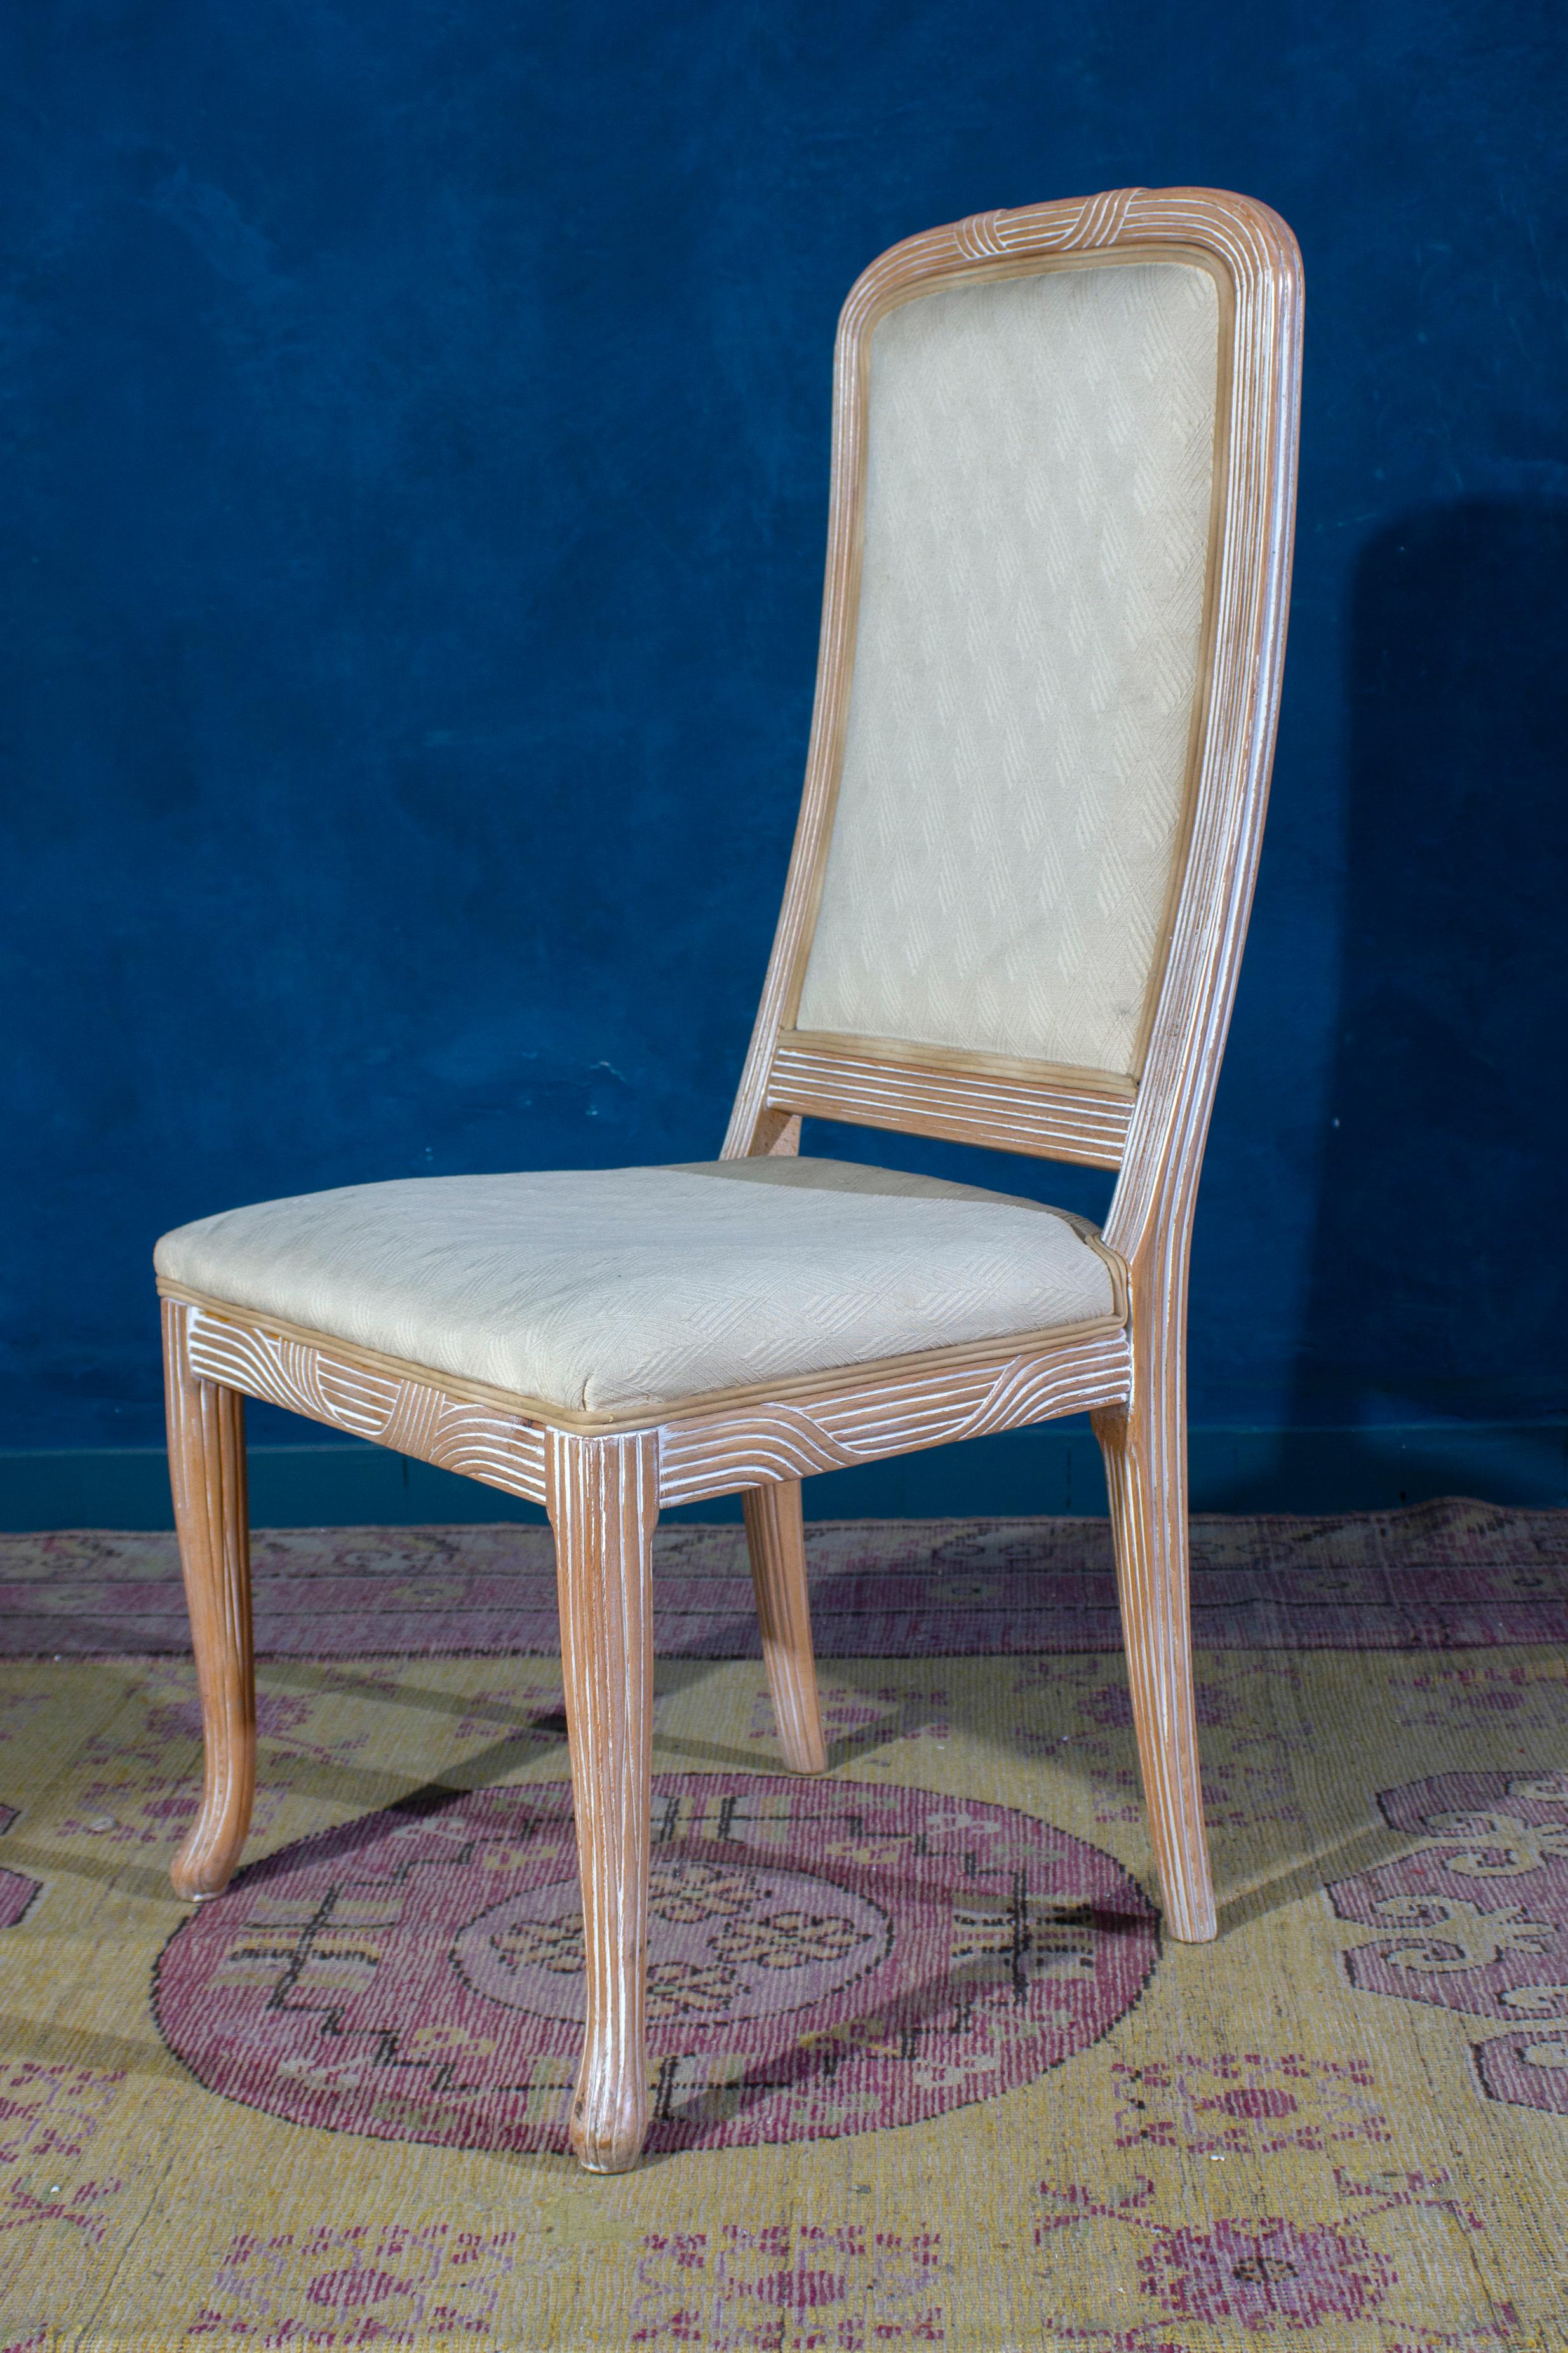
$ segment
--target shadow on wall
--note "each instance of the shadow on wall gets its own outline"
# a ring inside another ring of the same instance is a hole
[[[1567,1399],[1562,1189],[1568,1160],[1568,1092],[1560,1082],[1568,1008],[1568,504],[1477,500],[1415,512],[1370,541],[1357,570],[1349,653],[1351,751],[1340,1028],[1293,1425],[1358,1424],[1347,1482],[1388,1490],[1388,1450],[1377,1427],[1452,1418],[1489,1424],[1561,1421]],[[1544,1427],[1509,1440],[1520,1461],[1469,1486],[1474,1493],[1561,1474],[1562,1434]]]

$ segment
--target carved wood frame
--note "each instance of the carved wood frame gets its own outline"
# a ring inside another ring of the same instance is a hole
[[[1218,191],[1138,189],[979,216],[905,241],[870,265],[845,303],[836,355],[833,482],[816,700],[800,819],[768,975],[723,1155],[796,1151],[803,1113],[978,1143],[1120,1171],[1103,1241],[1117,1281],[1118,1317],[732,1390],[635,1415],[577,1414],[398,1360],[163,1282],[172,1470],[207,1736],[205,1801],[173,1871],[182,1894],[216,1894],[237,1864],[250,1813],[255,1735],[241,1398],[252,1395],[547,1506],[557,1535],[567,1711],[588,1939],[588,2029],[571,2132],[583,2163],[607,2171],[635,2163],[648,2121],[641,1956],[646,1947],[651,1534],[660,1506],[742,1491],[768,1667],[786,1758],[801,1771],[825,1767],[805,1603],[798,1482],[815,1472],[1089,1409],[1105,1454],[1139,1751],[1168,1925],[1181,1937],[1215,1933],[1194,1725],[1187,1599],[1184,1386],[1185,1287],[1194,1198],[1255,881],[1278,710],[1293,515],[1301,311],[1300,259],[1289,230],[1265,206]],[[893,1040],[801,1033],[791,1027],[810,942],[843,750],[858,580],[869,336],[895,303],[968,279],[1177,256],[1211,269],[1221,289],[1221,364],[1204,674],[1193,744],[1185,835],[1138,1080]]]
[[[829,532],[816,693],[801,811],[772,956],[724,1150],[735,1157],[771,1148],[790,1118],[804,1113],[980,1143],[1121,1171],[1106,1239],[1131,1258],[1163,1191],[1166,1160],[1201,1152],[1251,902],[1278,713],[1292,537],[1300,365],[1301,267],[1292,233],[1265,205],[1224,191],[1131,189],[975,216],[906,240],[875,260],[853,287],[841,313],[836,354]],[[793,1026],[816,922],[842,764],[854,656],[863,530],[871,339],[882,317],[905,301],[964,281],[1163,259],[1194,261],[1213,272],[1220,292],[1220,351],[1211,543],[1202,675],[1189,767],[1184,846],[1148,1013],[1139,1079],[920,1044],[798,1032]]]

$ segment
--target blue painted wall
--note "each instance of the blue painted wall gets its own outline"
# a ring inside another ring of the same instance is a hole
[[[67,0],[11,12],[4,35],[5,245],[0,746],[5,764],[3,1445],[135,1445],[160,1436],[148,1250],[161,1228],[241,1199],[412,1172],[687,1158],[717,1148],[783,878],[807,726],[824,528],[830,345],[837,303],[862,263],[900,235],[974,209],[1136,181],[1226,184],[1264,195],[1294,223],[1309,258],[1310,329],[1300,561],[1275,812],[1205,1190],[1195,1273],[1194,1419],[1267,1426],[1544,1417],[1564,1410],[1561,1222],[1568,903],[1564,21],[1555,0],[1289,0],[975,11],[946,0],[695,0],[570,9],[480,0]],[[1018,1162],[1004,1180],[1092,1205],[1099,1182]],[[889,1144],[887,1155],[996,1179],[997,1164]],[[258,1414],[258,1438],[309,1432]]]

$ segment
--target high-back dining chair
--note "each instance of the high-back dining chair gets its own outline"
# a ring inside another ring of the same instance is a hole
[[[904,241],[869,266],[847,298],[838,334],[826,606],[805,789],[773,958],[721,1159],[670,1168],[397,1181],[265,1204],[188,1224],[160,1242],[172,1477],[205,1730],[205,1795],[172,1873],[183,1896],[216,1896],[235,1870],[250,1820],[256,1762],[242,1399],[255,1396],[546,1505],[556,1538],[566,1711],[584,1908],[587,2025],[570,2129],[581,2162],[607,2172],[636,2163],[649,2118],[644,2014],[650,1826],[650,1544],[660,1505],[742,1492],[768,1674],[785,1759],[801,1773],[826,1769],[808,1620],[799,1482],[812,1473],[1089,1409],[1106,1460],[1136,1736],[1167,1925],[1182,1939],[1215,1934],[1194,1725],[1186,1561],[1184,1316],[1193,1200],[1257,870],[1283,659],[1299,395],[1300,262],[1290,231],[1261,204],[1214,190],[1131,190],[979,216]],[[991,1145],[1120,1172],[1106,1227],[984,1189],[797,1156],[803,1114]]]

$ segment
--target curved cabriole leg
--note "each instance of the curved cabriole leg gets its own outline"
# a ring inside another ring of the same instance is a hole
[[[556,1546],[565,1701],[584,1915],[586,1991],[584,2047],[571,2117],[571,2146],[589,2170],[617,2173],[637,2164],[649,2122],[649,2077],[646,2039],[646,1978],[650,1849],[652,1669],[651,1542],[658,1514],[658,1464],[657,1433],[595,1439],[552,1431],[547,1443],[547,1502]]]
[[[800,1481],[783,1481],[743,1492],[743,1513],[764,1658],[784,1758],[789,1768],[803,1775],[826,1772],[828,1761],[822,1727],[810,1625]]]
[[[1157,1333],[1147,1347],[1134,1340],[1134,1395],[1130,1406],[1104,1409],[1091,1417],[1105,1462],[1135,1735],[1167,1926],[1182,1941],[1213,1940],[1217,1926],[1204,1819],[1192,1674],[1184,1403],[1179,1337],[1173,1349]]]
[[[234,1873],[249,1827],[255,1788],[256,1721],[243,1397],[238,1392],[193,1376],[185,1345],[187,1309],[176,1301],[163,1302],[169,1461],[176,1525],[196,1665],[205,1749],[204,1791],[198,1817],[177,1853],[170,1873],[177,1894],[196,1901],[219,1894]]]

